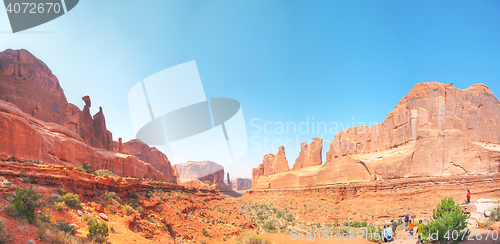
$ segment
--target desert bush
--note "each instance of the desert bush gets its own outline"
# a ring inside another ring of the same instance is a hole
[[[68,206],[72,208],[81,208],[81,202],[78,194],[68,193],[65,194],[65,195],[61,197],[61,200]]]
[[[288,214],[286,215],[286,219],[288,222],[292,222],[294,219],[293,215],[292,214]]]
[[[433,211],[432,220],[422,226],[422,237],[425,242],[430,242],[432,241],[442,243],[446,241],[452,241],[452,233],[458,233],[458,240],[463,240],[468,234],[470,232],[464,229],[467,227],[466,221],[468,217],[467,214],[462,212],[460,205],[456,204],[455,203],[452,197],[442,199],[441,203]],[[437,240],[429,240],[429,237],[437,237]],[[466,234],[460,231],[465,230]]]
[[[54,204],[54,208],[59,211],[62,211],[66,205],[65,206],[64,202],[58,202]]]
[[[109,229],[107,223],[103,221],[98,221],[95,219],[93,219],[92,224],[88,226],[88,230],[89,232],[87,236],[90,239],[96,242],[101,243],[107,242],[107,238],[109,235]]]
[[[7,222],[5,219],[0,217],[0,244],[4,244],[8,243],[12,241],[10,234],[8,233],[6,228]]]
[[[267,230],[268,231],[275,230],[275,228],[272,222],[270,221],[268,222],[266,222],[263,226],[263,228]]]
[[[125,212],[128,216],[129,215],[135,210],[129,205],[125,204],[124,207]]]
[[[18,217],[18,213],[16,207],[14,205],[10,204],[7,205],[3,207],[4,212],[6,212],[6,214],[14,218]]]
[[[20,188],[16,189],[14,198],[11,202],[15,207],[19,216],[23,217],[27,219],[29,223],[33,223],[35,220],[35,210],[42,205],[37,201],[44,195],[35,193],[33,189],[31,184],[29,188]]]
[[[64,189],[60,188],[57,190],[57,191],[60,196],[62,196],[66,194],[67,193]]]
[[[37,234],[39,238],[43,240],[47,235],[47,224],[46,224],[43,222],[39,220],[38,220],[37,224],[38,228],[36,231]]]
[[[110,201],[112,199],[116,200],[118,203],[122,204],[122,200],[121,198],[117,196],[115,192],[107,192],[105,193],[104,194],[104,198],[108,201]]]
[[[134,199],[138,199],[139,197],[137,193],[135,192],[134,192],[130,194],[130,197]]]
[[[58,231],[49,237],[50,244],[64,244],[64,241],[65,233],[61,231]]]
[[[144,212],[143,211],[143,208],[140,206],[139,206],[135,209],[140,213]]]
[[[242,235],[236,239],[236,243],[239,244],[268,244],[271,242],[266,238],[261,238],[257,236],[254,233],[250,232]]]
[[[46,208],[45,213],[41,214],[38,218],[42,221],[49,223],[51,222],[51,213],[50,209]]]
[[[29,240],[28,239],[27,244],[34,244],[37,243],[33,240]]]
[[[68,222],[58,219],[54,226],[60,230],[61,230],[67,233],[71,234],[75,234],[76,232],[75,227],[69,222]]]
[[[90,173],[91,163],[90,165],[87,161],[83,163],[82,166],[84,170],[88,173]]]
[[[54,203],[59,202],[61,201],[61,197],[59,195],[55,195],[55,194],[50,197],[46,199],[45,198],[45,202],[51,205],[56,204]]]

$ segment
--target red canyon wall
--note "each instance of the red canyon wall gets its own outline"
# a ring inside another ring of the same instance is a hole
[[[91,164],[93,169],[108,169],[119,175],[130,176],[177,182],[177,177],[173,169],[163,153],[150,148],[139,155],[126,155],[114,152],[111,132],[107,130],[105,119],[102,108],[92,117],[90,113],[91,101],[87,95],[82,98],[85,104],[83,110],[72,104],[68,103],[57,78],[45,64],[26,50],[14,50],[8,49],[0,53],[0,159],[6,159],[14,155],[18,158],[39,160],[47,164],[56,164],[78,166],[86,161]],[[154,166],[158,167],[159,171]]]
[[[337,182],[362,181],[412,177],[440,176],[498,172],[500,159],[500,102],[486,85],[479,84],[473,85],[466,89],[457,89],[451,84],[434,83],[418,83],[397,105],[382,123],[369,127],[364,126],[352,127],[345,131],[341,131],[329,145],[326,162],[322,165],[315,163],[307,163],[312,146],[307,147],[304,143],[292,171],[274,171],[265,156],[262,164],[253,170],[253,188],[265,188],[304,187],[318,185],[325,185]],[[318,140],[312,142],[317,144]]]

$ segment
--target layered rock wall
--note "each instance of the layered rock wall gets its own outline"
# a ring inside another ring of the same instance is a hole
[[[315,137],[314,136],[313,140],[310,145],[304,142],[301,143],[301,149],[300,153],[293,166],[292,170],[295,170],[311,166],[317,165],[321,165],[322,163],[322,155],[323,141],[321,138]]]
[[[112,152],[113,148],[112,134],[107,129],[103,109],[99,107],[99,112],[92,116],[90,112],[91,103],[89,95],[82,98],[85,104],[82,111],[76,105],[68,103],[57,78],[45,64],[26,50],[14,50],[8,49],[0,53],[0,159],[15,156],[19,158],[38,160],[48,164],[57,164],[78,166],[86,161],[91,164],[93,169],[108,169],[121,176],[132,176],[176,182],[176,174],[165,155],[155,149],[148,149],[144,157],[136,155],[132,156]],[[159,173],[155,168],[140,159],[151,160],[163,173]]]
[[[252,189],[252,181],[251,179],[243,178],[237,178],[236,181],[236,190],[245,190]]]
[[[38,160],[46,164],[54,164],[72,166],[79,166],[86,162],[92,165],[91,170],[104,169],[108,169],[121,176],[133,176],[158,180],[168,180],[165,176],[150,165],[132,156],[128,155],[120,154],[102,149],[95,148],[88,145],[76,134],[67,128],[57,124],[48,122],[44,122],[27,115],[14,105],[10,103],[0,100],[0,160],[6,160],[13,156],[22,160]]]
[[[15,104],[25,113],[46,122],[62,123],[65,110],[67,104],[67,100],[57,78],[47,66],[47,65],[26,50],[16,50],[8,49],[0,53],[0,99]]]
[[[253,170],[253,189],[268,188],[302,187],[331,184],[337,182],[365,181],[411,177],[443,176],[476,173],[494,173],[499,171],[500,159],[500,102],[485,85],[477,84],[463,90],[455,88],[452,84],[434,83],[418,83],[398,104],[382,123],[369,127],[365,126],[353,127],[339,133],[329,145],[326,162],[322,165],[306,163],[309,156],[307,144],[303,143],[301,152],[295,163],[292,171],[273,173],[265,156],[262,164]]]

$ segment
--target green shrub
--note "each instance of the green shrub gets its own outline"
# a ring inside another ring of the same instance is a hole
[[[52,195],[52,196],[46,199],[45,202],[51,205],[56,204],[54,203],[59,202],[61,201],[61,197],[58,195]]]
[[[91,225],[89,225],[88,230],[89,232],[87,236],[90,239],[96,242],[103,243],[107,242],[107,238],[109,235],[109,229],[107,223],[103,221],[98,221],[94,218]]]
[[[270,221],[271,222],[266,222],[263,226],[263,228],[269,231],[274,230],[275,230],[275,228],[272,222]]]
[[[57,190],[57,191],[60,196],[62,196],[66,194],[67,193],[64,189],[60,188]]]
[[[128,216],[129,215],[132,213],[132,207],[128,206],[130,205],[125,204],[124,207],[125,212]]]
[[[63,202],[58,202],[54,204],[54,208],[59,211],[62,211],[64,209],[65,205],[65,203]]]
[[[136,210],[140,213],[144,212],[143,211],[143,208],[140,206],[138,206]]]
[[[51,221],[51,213],[49,208],[46,208],[45,213],[46,214],[41,214],[39,217],[40,220],[45,222],[50,223]]]
[[[33,223],[35,220],[35,210],[42,205],[37,201],[44,195],[35,193],[33,189],[31,184],[29,188],[19,188],[15,190],[16,194],[10,204],[14,205],[20,217],[25,217],[29,223]]]
[[[43,240],[43,238],[44,240],[47,234],[47,224],[39,220],[38,219],[36,226],[37,224],[38,228],[36,232],[39,238]]]
[[[3,218],[0,217],[0,244],[4,244],[8,243],[12,241],[11,237],[7,230],[6,225],[7,225],[7,221]]]
[[[236,239],[236,243],[239,244],[269,244],[270,242],[267,238],[263,238],[257,237],[254,233],[250,232],[242,235]]]
[[[87,163],[87,161],[83,163],[82,166],[84,170],[88,173],[90,173],[90,171],[91,165]]]
[[[11,204],[7,204],[9,205],[4,206],[3,210],[5,210],[3,211],[7,213],[6,214],[14,218],[18,217],[18,215],[19,215],[15,206]]]
[[[69,222],[68,222],[58,219],[54,226],[60,230],[61,230],[67,233],[71,234],[75,234],[76,232],[75,227]]]
[[[441,202],[433,212],[433,216],[430,222],[422,225],[422,235],[424,242],[436,241],[440,243],[447,241],[451,241],[462,240],[468,236],[469,231],[461,232],[463,230],[467,227],[466,219],[468,218],[467,214],[462,212],[460,205],[456,204],[452,198],[444,198]],[[437,236],[437,240],[429,240],[429,237],[433,238]],[[458,236],[458,239],[453,240],[453,238]]]
[[[151,239],[152,236],[151,235],[149,231],[147,231],[146,230],[145,235],[147,239]]]
[[[68,206],[72,208],[81,208],[81,202],[78,194],[68,193],[65,194],[65,195],[61,197],[61,200]]]
[[[292,222],[294,219],[293,215],[292,214],[288,214],[286,215],[286,219],[288,222]]]
[[[130,197],[134,199],[138,199],[139,197],[137,193],[135,192],[134,192],[130,194]]]
[[[122,204],[122,200],[121,198],[117,196],[115,192],[106,192],[104,193],[104,197],[107,201],[111,201],[109,200],[113,199],[120,203],[121,204]]]

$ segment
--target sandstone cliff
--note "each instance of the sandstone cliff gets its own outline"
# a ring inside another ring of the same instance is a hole
[[[166,155],[154,147],[149,147],[148,145],[137,139],[133,139],[125,143],[118,147],[116,151],[121,148],[121,153],[131,155],[149,164],[159,171],[164,174],[168,182],[177,183],[178,177],[177,173],[172,166]]]
[[[25,113],[43,121],[61,124],[63,119],[67,102],[66,98],[57,78],[45,64],[26,50],[14,50],[8,49],[0,53],[0,99],[15,104]]]
[[[168,180],[165,176],[156,170],[150,165],[132,156],[116,153],[102,149],[95,148],[88,145],[76,134],[67,128],[54,123],[40,121],[24,113],[13,104],[0,100],[0,159],[5,160],[15,155],[16,158],[23,160],[38,160],[46,164],[54,164],[72,166],[79,166],[84,162],[89,162],[92,166],[91,170],[102,169],[108,169],[121,176],[136,176],[142,178],[149,178],[159,180]]]
[[[14,50],[8,49],[0,54],[0,159],[5,159],[14,155],[18,158],[39,160],[44,163],[78,166],[86,161],[91,164],[93,169],[108,169],[121,176],[134,176],[176,182],[176,175],[165,156],[155,149],[148,150],[144,159],[158,159],[153,161],[163,173],[158,172],[155,168],[141,160],[141,158],[112,152],[113,148],[112,134],[107,129],[102,107],[93,117],[90,113],[91,102],[89,95],[82,98],[85,104],[82,111],[76,105],[68,103],[57,78],[45,64],[26,50]]]
[[[341,131],[329,145],[326,162],[322,165],[311,166],[300,169],[295,166],[293,171],[275,174],[261,174],[261,165],[253,170],[253,188],[262,188],[300,187],[331,184],[337,182],[360,181],[413,177],[441,176],[477,173],[493,173],[499,171],[500,153],[500,102],[485,85],[477,84],[463,90],[455,88],[452,84],[430,83],[421,83],[413,87],[409,94],[404,97],[382,123],[370,127],[362,126],[350,128],[346,131]],[[263,162],[266,162],[266,155]]]
[[[313,140],[310,145],[304,142],[301,143],[301,149],[300,153],[293,166],[292,170],[295,170],[300,169],[306,167],[317,165],[321,165],[322,163],[322,155],[323,141],[321,138],[315,137],[314,136]]]

